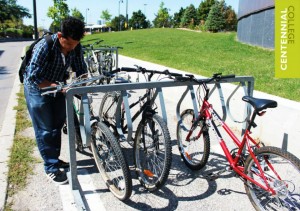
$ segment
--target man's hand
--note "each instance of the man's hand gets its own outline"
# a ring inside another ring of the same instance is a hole
[[[42,88],[52,86],[57,86],[57,83],[54,83],[47,80],[45,80],[37,86],[39,86],[39,88]]]

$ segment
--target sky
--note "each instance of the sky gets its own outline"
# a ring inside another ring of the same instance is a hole
[[[101,19],[100,17],[103,10],[108,10],[112,17],[113,18],[119,15],[119,10],[122,15],[126,16],[126,1],[128,6],[128,17],[130,18],[133,12],[140,10],[145,14],[146,18],[152,22],[153,21],[158,10],[161,2],[164,2],[165,8],[169,8],[169,14],[172,15],[180,10],[181,7],[185,8],[191,4],[193,4],[197,9],[202,0],[67,0],[66,2],[68,5],[70,10],[75,8],[78,9],[87,20],[88,24],[97,24],[97,20]],[[53,19],[48,18],[47,15],[48,8],[53,5],[53,0],[36,0],[37,18],[37,25],[48,29]],[[33,0],[17,0],[17,4],[22,6],[28,9],[31,14],[33,14]],[[232,6],[236,13],[238,12],[238,4],[239,0],[225,0],[226,4]],[[25,25],[34,25],[33,18],[29,19],[25,17],[24,22]]]

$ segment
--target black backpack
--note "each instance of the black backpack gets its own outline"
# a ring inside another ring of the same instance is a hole
[[[51,37],[52,32],[48,32],[47,35],[45,34],[40,38],[35,41],[30,45],[29,49],[28,49],[23,57],[21,57],[22,61],[22,62],[19,69],[19,78],[21,83],[23,83],[24,79],[24,74],[26,70],[26,67],[30,61],[30,60],[32,56],[32,52],[35,45],[41,40],[45,38],[46,41],[48,45],[48,49],[50,49],[50,51],[47,56],[47,60],[49,61],[49,60],[52,56],[51,57],[52,51],[52,47],[54,43]]]

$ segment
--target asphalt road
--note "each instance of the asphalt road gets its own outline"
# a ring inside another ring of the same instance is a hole
[[[0,42],[0,91],[1,95],[0,100],[0,130],[1,130],[3,122],[4,116],[7,106],[8,100],[10,96],[12,88],[14,84],[15,77],[18,72],[19,65],[21,61],[20,56],[21,58],[22,51],[25,46],[29,45],[32,41],[20,41],[18,42],[14,41],[10,41],[8,42]]]

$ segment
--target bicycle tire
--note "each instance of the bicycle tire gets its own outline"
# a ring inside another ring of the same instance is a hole
[[[98,65],[96,61],[95,61],[93,57],[90,59],[90,72],[94,74],[94,73],[98,72]]]
[[[116,112],[117,106],[120,96],[120,92],[108,92],[104,95],[99,108],[99,117],[102,118],[107,125],[107,126],[112,128],[115,133],[116,131]]]
[[[151,192],[161,188],[166,182],[171,168],[172,156],[172,151],[170,134],[166,124],[161,117],[156,114],[154,114],[152,118],[149,118],[144,121],[143,120],[139,123],[134,141],[134,162],[136,169],[136,174],[140,182],[145,188]],[[156,140],[158,140],[158,144],[152,143]],[[152,130],[148,127],[152,127]],[[145,146],[143,143],[145,140]]]
[[[192,170],[199,170],[203,168],[206,164],[208,160],[210,152],[210,139],[207,126],[204,119],[202,118],[199,119],[196,127],[191,130],[193,130],[189,141],[186,141],[186,138],[190,129],[191,129],[194,122],[195,117],[193,109],[186,109],[181,113],[181,117],[183,128],[179,121],[177,124],[177,135],[178,147],[181,157],[188,168]],[[200,131],[204,132],[198,137]]]
[[[79,152],[83,152],[84,150],[84,149],[81,136],[80,127],[79,120],[75,110],[74,111],[74,120],[75,132],[75,136],[76,150]]]
[[[112,133],[103,122],[98,122],[95,127],[93,127],[91,148],[96,164],[103,179],[105,183],[109,189],[119,200],[124,201],[128,199],[131,195],[132,191],[132,180],[130,171],[127,162],[120,146],[117,141],[115,137]]]
[[[268,147],[262,147],[258,149],[254,152],[256,158],[259,162],[264,172],[264,175],[268,177],[268,181],[272,188],[276,189],[276,195],[272,195],[272,194],[253,184],[248,181],[245,184],[245,189],[248,196],[252,204],[256,210],[300,210],[300,160],[296,157],[290,153],[279,148],[267,146]],[[252,157],[249,155],[246,160],[245,165],[244,172],[250,177],[261,184],[263,184],[263,181],[259,174],[254,172],[258,168],[254,161]],[[267,163],[266,160],[272,164],[272,166],[281,179],[278,178],[272,169]]]

